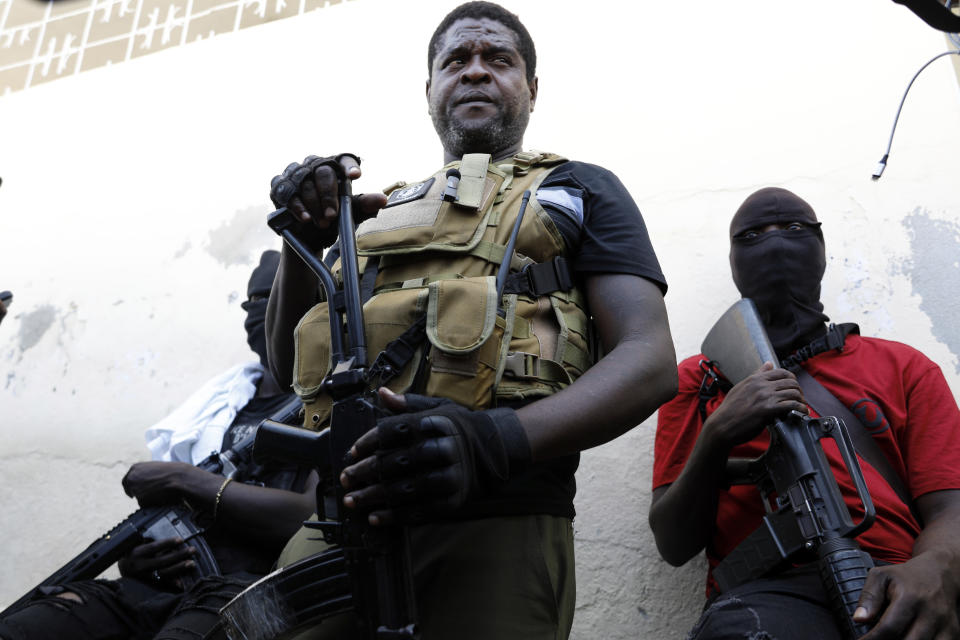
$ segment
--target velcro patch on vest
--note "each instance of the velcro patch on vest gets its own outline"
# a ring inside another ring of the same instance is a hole
[[[429,180],[413,185],[394,190],[389,196],[385,208],[413,201],[424,197],[437,178],[431,177]]]

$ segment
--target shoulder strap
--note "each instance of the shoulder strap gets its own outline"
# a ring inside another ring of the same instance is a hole
[[[857,453],[877,470],[899,497],[908,507],[918,523],[923,524],[903,480],[895,470],[889,460],[860,421],[841,401],[803,369],[799,368],[795,372],[807,403],[823,416],[834,416],[842,420],[848,431]]]
[[[830,324],[826,333],[798,350],[793,354],[781,360],[781,366],[795,372],[800,368],[801,363],[821,353],[835,349],[842,351],[847,337],[850,333],[859,334],[859,326],[853,323],[843,323],[839,325]]]

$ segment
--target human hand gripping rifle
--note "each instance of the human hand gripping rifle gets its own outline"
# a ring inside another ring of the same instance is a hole
[[[871,526],[875,518],[875,511],[845,425],[836,417],[813,418],[794,411],[766,425],[771,440],[767,452],[755,459],[730,458],[726,467],[730,484],[755,484],[760,491],[766,511],[762,524],[736,547],[714,570],[714,576],[722,592],[759,577],[778,567],[810,557],[818,558],[819,572],[842,633],[850,640],[860,637],[870,629],[868,625],[854,623],[852,619],[868,572],[873,563],[869,555],[861,551],[855,537]],[[767,337],[753,302],[743,298],[731,307],[712,328],[703,343],[701,351],[733,385],[760,369],[764,362],[779,362]],[[825,437],[834,441],[857,491],[865,515],[858,523],[854,523],[820,443]]]
[[[179,537],[196,549],[194,571],[180,576],[183,589],[187,589],[202,577],[220,574],[220,569],[210,547],[203,536],[206,530],[201,525],[204,517],[184,501],[170,505],[145,507],[138,510],[93,542],[83,551],[20,598],[0,614],[5,616],[27,604],[38,590],[96,578],[136,547],[150,539],[156,541]],[[252,461],[255,434],[251,434],[232,447],[222,452],[213,452],[196,466],[202,470],[223,475],[227,478],[241,477]],[[297,417],[301,407],[300,399],[294,398],[271,416],[273,421],[290,422]]]
[[[338,481],[350,448],[359,437],[371,429],[386,412],[378,406],[371,382],[390,378],[368,368],[353,217],[351,184],[339,162],[327,163],[337,174],[339,193],[339,237],[343,287],[339,289],[329,268],[318,259],[302,239],[311,233],[284,207],[271,214],[268,223],[316,274],[326,293],[330,321],[332,370],[321,386],[334,399],[329,427],[320,432],[267,424],[259,431],[255,448],[255,458],[281,458],[316,467],[322,478],[317,490],[318,511],[322,507],[321,522],[305,522],[306,527],[318,529],[332,548],[279,569],[245,590],[220,611],[227,635],[234,640],[276,640],[287,638],[335,614],[354,610],[364,638],[379,640],[418,639],[409,550],[405,527],[371,527],[365,514],[356,514],[343,507],[344,490]]]

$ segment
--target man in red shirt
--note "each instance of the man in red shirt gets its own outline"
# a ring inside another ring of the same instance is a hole
[[[876,469],[861,458],[860,463],[878,515],[875,524],[856,539],[878,566],[869,572],[854,620],[874,627],[865,640],[895,638],[948,640],[960,637],[957,609],[960,572],[960,410],[938,366],[908,345],[850,334],[840,349],[831,349],[799,362],[798,350],[829,332],[819,295],[826,260],[821,227],[810,205],[786,189],[766,188],[751,195],[737,211],[730,226],[732,276],[742,296],[754,300],[779,359],[790,357],[856,415],[907,487],[921,522]],[[659,410],[650,521],[660,553],[670,563],[678,567],[705,549],[710,567],[707,578],[708,605],[690,637],[699,640],[714,638],[840,639],[815,566],[795,566],[718,594],[711,570],[760,524],[765,511],[758,491],[753,485],[727,486],[724,467],[729,457],[757,457],[770,443],[764,427],[772,419],[793,410],[810,413],[794,373],[768,363],[750,377],[711,398],[701,398],[701,354],[679,364],[680,393]],[[855,521],[862,512],[853,485],[835,448],[826,447],[827,455]]]

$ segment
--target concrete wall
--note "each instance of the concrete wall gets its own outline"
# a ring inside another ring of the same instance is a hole
[[[171,410],[203,381],[250,354],[243,341],[241,301],[249,271],[261,250],[279,245],[264,226],[269,178],[306,154],[352,150],[366,160],[358,190],[378,189],[398,179],[415,180],[432,172],[442,157],[423,102],[426,42],[434,26],[456,2],[445,0],[358,0],[168,48],[7,92],[0,100],[0,284],[16,296],[0,331],[0,537],[3,541],[0,607],[10,602],[134,508],[118,484],[128,465],[147,456],[141,431]],[[868,178],[886,144],[898,101],[913,72],[944,47],[944,38],[893,2],[814,0],[800,4],[746,0],[682,3],[551,0],[515,0],[509,5],[526,22],[538,45],[541,93],[525,144],[615,169],[640,204],[670,285],[667,301],[678,357],[694,353],[710,324],[737,296],[728,274],[726,232],[729,217],[746,195],[764,185],[784,185],[811,201],[823,221],[829,259],[823,299],[833,321],[857,321],[865,334],[911,342],[937,362],[960,394],[960,191],[960,95],[954,70],[946,60],[932,65],[916,83],[903,111],[887,173],[878,183]],[[574,638],[680,638],[696,617],[702,598],[703,561],[676,570],[659,561],[647,524],[654,421],[650,419],[620,439],[585,454],[577,479],[578,610]],[[0,16],[13,5],[31,0],[0,0]],[[15,38],[0,34],[0,56]]]

